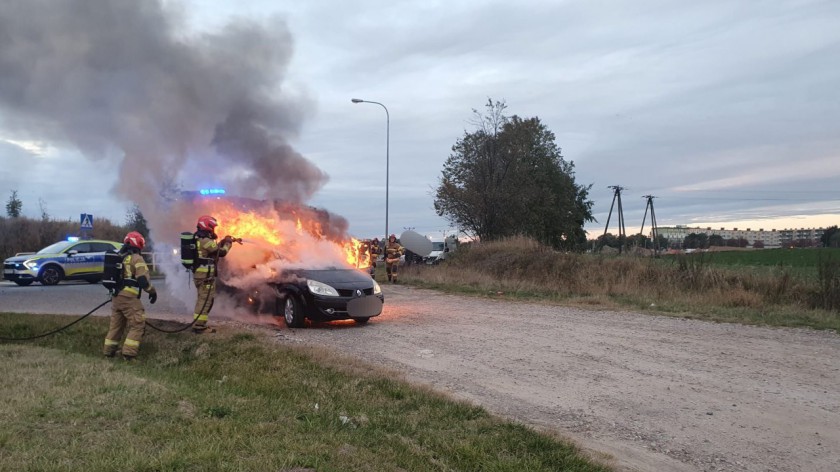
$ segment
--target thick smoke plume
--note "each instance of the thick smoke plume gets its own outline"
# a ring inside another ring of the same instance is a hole
[[[118,194],[139,204],[144,213],[154,213],[148,204],[165,182],[183,182],[185,186],[225,185],[232,193],[252,197],[304,202],[325,183],[326,175],[295,151],[286,141],[297,133],[308,104],[306,100],[284,95],[281,86],[293,48],[287,25],[278,19],[261,23],[240,19],[213,33],[188,33],[182,13],[169,2],[156,1],[62,0],[13,0],[4,2],[0,15],[0,113],[3,128],[18,139],[36,139],[76,147],[91,158],[121,159],[121,180],[112,187]]]
[[[183,13],[172,0],[6,0],[0,9],[0,125],[8,139],[47,141],[58,147],[76,148],[90,158],[120,161],[119,182],[90,181],[91,186],[109,186],[118,196],[137,204],[147,218],[157,250],[177,248],[178,232],[193,230],[200,209],[172,190],[224,186],[228,193],[262,201],[280,201],[303,211],[305,202],[326,182],[326,175],[292,148],[288,141],[296,135],[311,106],[307,99],[287,92],[282,86],[292,52],[292,39],[285,23],[277,18],[265,21],[235,20],[215,32],[192,32]],[[347,226],[342,218],[320,215],[332,232],[345,233]],[[191,295],[180,288],[177,292],[188,303]]]

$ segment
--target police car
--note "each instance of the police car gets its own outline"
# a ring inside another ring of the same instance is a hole
[[[44,285],[54,285],[63,280],[85,280],[91,283],[98,283],[102,278],[104,266],[104,255],[106,251],[117,251],[122,247],[122,243],[103,240],[68,240],[55,243],[33,254],[21,255],[9,258],[4,261],[3,277],[21,286],[31,285],[35,280]]]

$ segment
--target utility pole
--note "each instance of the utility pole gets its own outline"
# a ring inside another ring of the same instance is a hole
[[[651,217],[651,226],[652,228],[651,233],[653,242],[654,256],[658,256],[658,249],[659,251],[658,242],[659,242],[658,237],[658,228],[655,215],[653,199],[657,197],[650,195],[646,195],[641,198],[645,198],[647,201],[646,205],[645,212],[642,223],[640,232],[643,236],[645,222],[649,208]]]
[[[617,186],[607,186],[614,190],[614,194],[607,220],[604,233],[604,237],[607,233],[612,213],[616,202],[618,203],[617,207],[619,228],[619,255],[622,251],[626,240],[626,234],[623,210],[621,199],[621,192],[625,188],[615,185]]]

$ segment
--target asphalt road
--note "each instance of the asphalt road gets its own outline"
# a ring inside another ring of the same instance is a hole
[[[90,284],[86,282],[63,282],[54,286],[43,286],[37,283],[24,287],[19,286],[7,281],[0,281],[0,312],[21,312],[43,314],[51,314],[82,315],[108,299],[108,293],[101,284]],[[191,321],[193,308],[172,295],[166,286],[157,288],[160,293],[158,301],[153,305],[148,304],[144,295],[144,303],[148,317],[166,319]],[[108,316],[111,310],[106,306],[98,310],[94,315],[99,316]],[[185,286],[184,292],[191,298],[194,291]],[[161,285],[159,279],[152,282],[157,286]]]

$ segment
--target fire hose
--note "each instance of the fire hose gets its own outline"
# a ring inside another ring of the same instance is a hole
[[[106,304],[111,303],[112,298],[110,298],[94,308],[86,314],[66,325],[57,329],[41,334],[34,336],[18,338],[12,338],[0,336],[0,341],[21,341],[39,339],[62,331],[70,327],[91,315]],[[145,320],[146,325],[160,332],[171,334],[182,332],[194,325],[198,318],[196,316],[193,321],[185,326],[176,330],[166,330],[157,327]],[[206,307],[210,297],[210,292],[208,291],[201,309],[202,313]],[[240,238],[230,238],[232,242],[243,244],[243,240]],[[214,276],[211,281],[216,278]]]
[[[14,338],[0,337],[0,340],[7,341],[17,341],[32,340],[44,337],[55,334],[68,328],[89,316],[103,306],[111,302],[113,300],[110,298],[104,302],[93,309],[86,314],[77,319],[70,323],[60,328],[53,330],[49,332],[34,336],[19,338]]]
[[[199,317],[195,316],[192,322],[180,328],[173,330],[166,330],[155,326],[148,321],[145,321],[145,324],[153,329],[163,333],[172,334],[182,332],[195,325],[195,324]],[[244,243],[242,238],[227,236],[224,238],[231,241],[231,243],[235,242],[241,245]],[[203,312],[207,306],[211,293],[209,290],[202,305],[200,312]],[[215,284],[215,276],[209,277],[208,278],[205,283],[210,282]],[[217,256],[214,265],[218,263],[218,258]]]
[[[150,323],[149,321],[145,321],[145,324],[153,329],[163,333],[172,334],[182,332],[188,329],[194,325],[199,318],[195,315],[192,322],[182,327],[175,330],[166,330],[157,327]],[[210,297],[211,292],[209,290],[202,305],[201,312],[203,312],[206,307]]]

